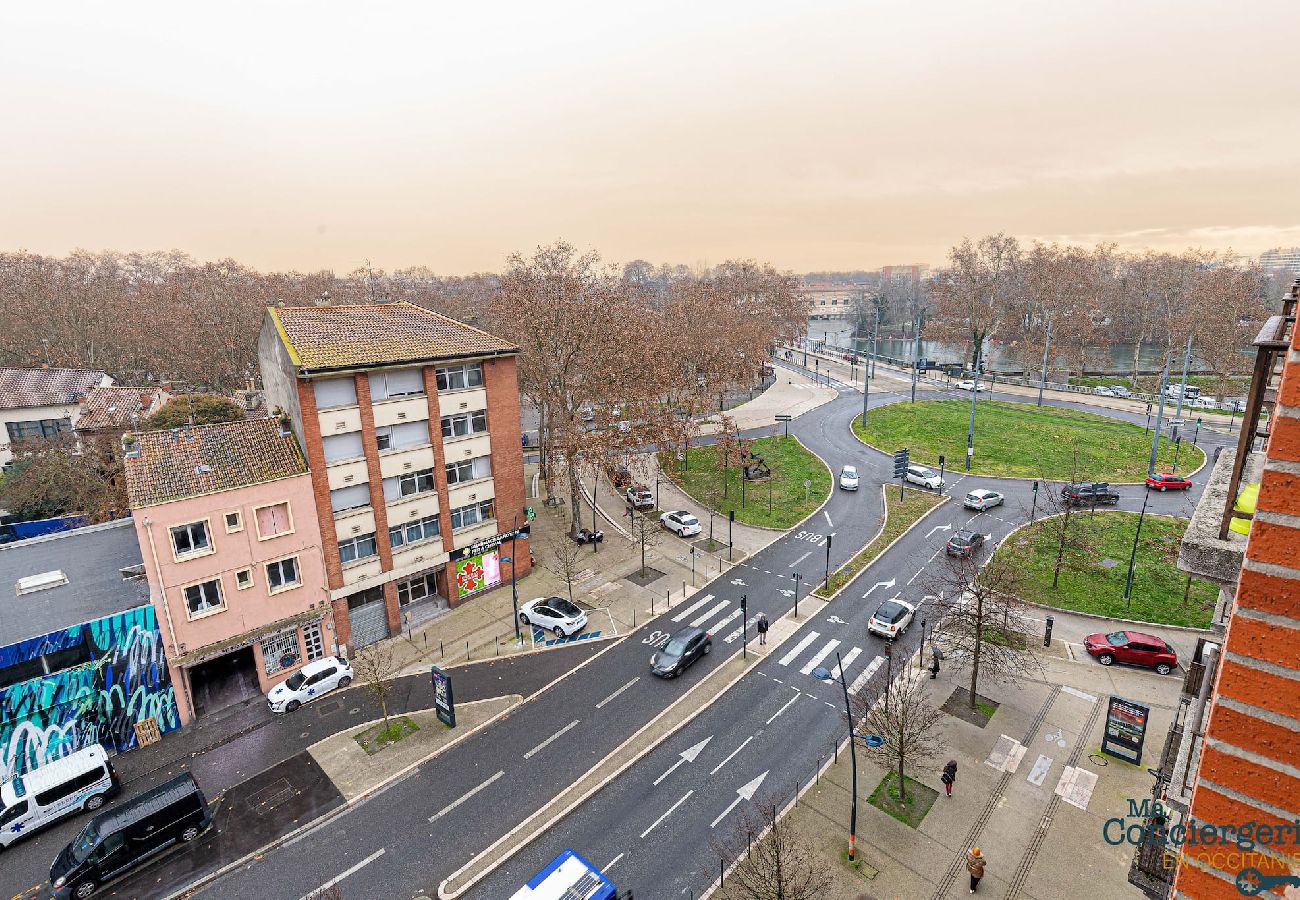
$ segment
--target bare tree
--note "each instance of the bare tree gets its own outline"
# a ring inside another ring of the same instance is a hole
[[[1078,506],[1065,498],[1062,492],[1064,485],[1041,479],[1042,488],[1039,492],[1037,502],[1042,508],[1042,516],[1038,519],[1039,527],[1049,538],[1055,546],[1052,589],[1057,589],[1062,571],[1070,568],[1072,560],[1087,554],[1093,544],[1089,520]]]
[[[983,237],[974,243],[968,238],[949,251],[949,266],[937,275],[931,288],[938,305],[938,330],[957,339],[969,339],[972,362],[980,357],[987,343],[999,334],[1018,291],[1017,282],[1021,251],[1015,238],[1002,234]]]
[[[660,543],[662,533],[658,522],[637,511],[633,507],[632,514],[632,529],[633,539],[640,545],[641,563],[640,575],[644,576],[647,568],[646,557],[647,549],[652,549]]]
[[[862,723],[857,731],[879,736],[884,742],[878,747],[865,747],[866,756],[882,766],[894,768],[897,773],[900,799],[906,800],[906,769],[915,769],[934,760],[940,752],[943,713],[932,704],[923,680],[915,677],[911,667],[905,667],[885,696],[889,701],[878,697],[874,703],[864,693],[851,698],[851,708]]]
[[[384,722],[384,734],[390,733],[392,728],[387,705],[394,687],[394,680],[401,668],[401,663],[396,651],[396,640],[383,640],[355,652],[352,662],[353,669],[379,705]]]
[[[710,848],[724,860],[741,859],[721,884],[718,895],[728,900],[817,900],[824,897],[831,884],[831,874],[827,865],[788,818],[777,818],[777,799],[766,794],[753,806],[745,804],[727,833],[710,838]]]
[[[561,534],[550,547],[542,565],[562,580],[565,584],[570,602],[574,600],[574,584],[583,569],[581,562],[583,555],[583,546]]]

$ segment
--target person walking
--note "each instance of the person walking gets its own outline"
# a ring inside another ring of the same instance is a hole
[[[944,785],[947,797],[952,797],[952,789],[955,782],[957,769],[957,764],[955,760],[949,760],[942,770],[941,780]]]
[[[765,614],[760,612],[757,617],[756,622],[756,626],[759,637],[759,645],[766,645],[766,635],[769,627],[769,623]]]
[[[986,861],[978,847],[973,847],[967,855],[966,866],[970,875],[970,893],[975,893],[979,882],[984,875],[985,869]]]
[[[943,657],[942,652],[936,643],[932,643],[932,663],[930,669],[930,676],[931,680],[935,680],[940,670],[940,662]]]

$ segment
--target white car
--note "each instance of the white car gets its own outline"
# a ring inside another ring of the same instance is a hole
[[[270,710],[275,713],[292,712],[302,705],[338,688],[346,688],[353,681],[354,673],[348,661],[342,655],[314,661],[305,665],[283,682],[273,687],[267,694]]]
[[[982,489],[977,489],[968,493],[962,502],[965,508],[984,511],[995,507],[1004,504],[1004,496],[998,492]]]
[[[935,490],[941,489],[944,483],[939,473],[926,466],[913,464],[908,466],[905,481]]]
[[[960,381],[955,384],[955,388],[959,390],[972,391],[984,391],[988,389],[985,384],[981,382],[977,388],[975,381],[970,379]]]
[[[885,600],[872,615],[868,623],[868,631],[890,640],[894,639],[904,633],[912,621],[916,610],[915,606],[900,599]]]
[[[692,514],[684,510],[664,512],[659,519],[664,527],[682,537],[688,537],[698,535],[703,531],[699,520]]]
[[[859,476],[856,467],[847,465],[842,468],[839,478],[839,487],[843,490],[854,491],[858,490],[859,484]]]
[[[1092,389],[1092,394],[1099,396],[1116,396],[1112,388],[1105,386],[1097,386]]]
[[[627,488],[625,495],[626,501],[631,504],[637,509],[643,509],[652,508],[656,505],[653,493],[646,487],[637,485]]]
[[[586,626],[588,619],[586,613],[568,599],[556,596],[532,599],[520,608],[519,617],[520,623],[526,626],[534,626],[550,631],[558,638],[568,637],[581,632]]]

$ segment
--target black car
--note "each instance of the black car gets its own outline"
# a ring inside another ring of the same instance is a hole
[[[663,649],[653,654],[651,658],[652,672],[664,678],[676,677],[700,657],[711,652],[711,636],[705,631],[697,627],[685,627],[673,634]]]
[[[1108,482],[1083,482],[1067,484],[1062,488],[1061,495],[1067,505],[1078,506],[1117,505],[1120,499],[1118,491],[1112,490]]]
[[[946,551],[948,555],[953,556],[967,557],[972,556],[983,546],[986,538],[984,534],[970,530],[964,529],[953,534],[946,543]]]

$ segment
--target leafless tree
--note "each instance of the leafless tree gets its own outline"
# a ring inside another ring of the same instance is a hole
[[[777,798],[763,794],[753,805],[744,804],[728,831],[710,839],[710,848],[724,860],[742,859],[726,877],[719,890],[719,895],[727,900],[818,900],[825,897],[832,880],[829,868],[789,818],[777,818]]]
[[[646,558],[647,550],[656,547],[660,543],[662,532],[658,522],[633,509],[632,514],[632,531],[633,539],[640,545],[641,565],[640,574],[644,577],[647,566]]]
[[[982,354],[988,342],[998,336],[1018,290],[1017,281],[1021,250],[1015,238],[998,233],[972,242],[969,238],[949,251],[949,266],[936,275],[931,289],[938,307],[934,331],[956,338],[969,340],[972,361]]]
[[[574,601],[574,585],[578,575],[585,569],[582,565],[583,547],[566,535],[561,535],[549,546],[542,565],[562,580],[565,584],[570,601]]]
[[[401,668],[401,662],[396,651],[397,640],[383,640],[357,651],[352,658],[353,669],[379,705],[384,722],[385,733],[389,733],[391,729],[390,717],[387,705],[394,689],[394,680]]]
[[[1055,546],[1053,568],[1052,590],[1056,590],[1062,570],[1069,569],[1071,560],[1087,554],[1093,545],[1093,541],[1090,527],[1091,521],[1076,504],[1066,499],[1062,492],[1064,485],[1040,479],[1041,487],[1036,501],[1041,509],[1041,514],[1038,518],[1038,527]]]
[[[879,747],[865,747],[866,756],[882,766],[894,768],[897,773],[900,798],[906,800],[906,769],[915,769],[934,760],[940,752],[943,713],[933,705],[923,679],[916,678],[910,667],[905,667],[886,695],[888,702],[881,698],[870,699],[865,693],[852,697],[850,705],[861,724],[856,730],[859,734],[875,734],[884,741]]]

